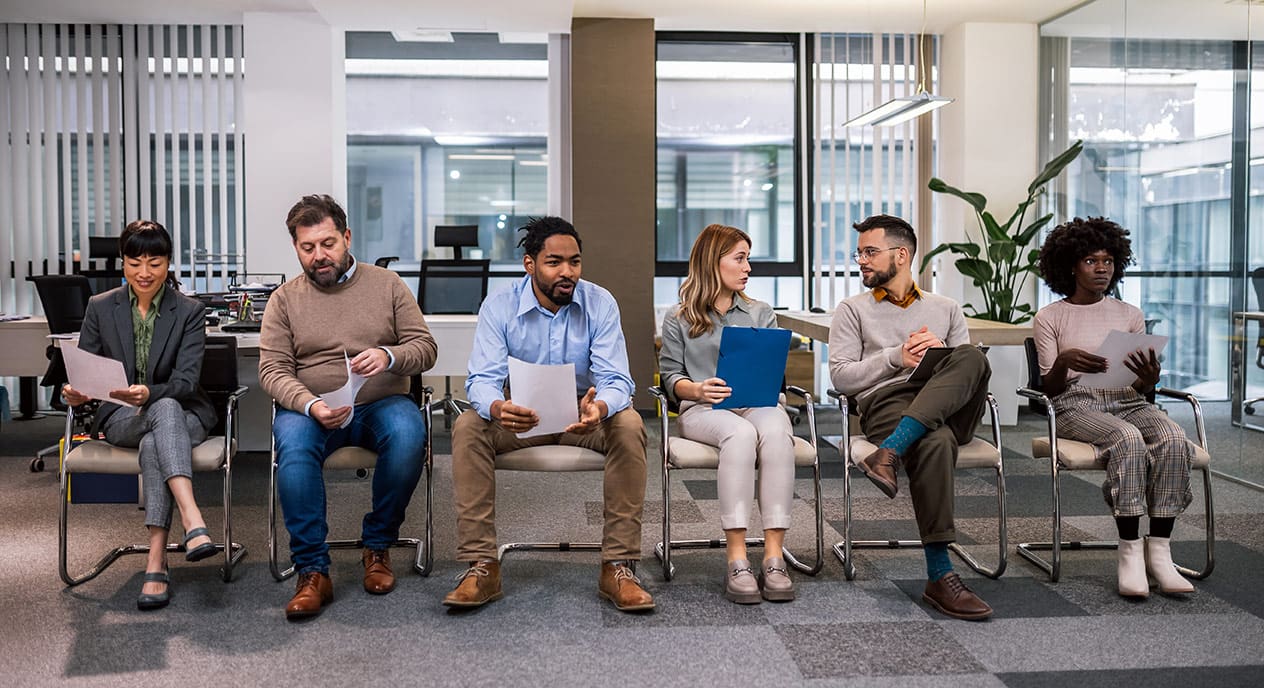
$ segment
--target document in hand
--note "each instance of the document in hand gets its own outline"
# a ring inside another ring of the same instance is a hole
[[[347,371],[348,379],[344,386],[336,390],[320,395],[320,397],[331,410],[349,406],[353,409],[339,428],[346,428],[354,416],[354,403],[359,391],[368,379],[352,372],[348,355],[344,352],[344,359]]]
[[[925,382],[933,375],[935,367],[955,349],[952,347],[933,347],[923,351],[923,357],[918,365],[905,381],[907,382]],[[979,346],[980,350],[986,353],[989,347]]]
[[[127,389],[129,385],[122,362],[79,349],[76,342],[72,340],[64,340],[60,348],[67,371],[68,382],[72,388],[89,397],[125,406],[133,405],[110,397],[109,392]]]
[[[712,407],[718,409],[768,407],[777,405],[784,379],[791,334],[789,330],[777,328],[725,327],[722,332],[716,376],[722,379],[732,390],[733,395]]]
[[[1137,376],[1124,364],[1129,354],[1139,351],[1148,357],[1148,350],[1153,349],[1157,355],[1162,353],[1168,341],[1168,337],[1141,333],[1129,333],[1117,330],[1111,330],[1095,354],[1108,360],[1107,370],[1102,373],[1085,374],[1079,377],[1077,384],[1090,388],[1103,389],[1117,389],[1127,387],[1137,380]]]
[[[552,365],[532,363],[509,357],[508,362],[509,384],[513,404],[534,410],[540,422],[534,428],[517,434],[521,438],[562,432],[565,428],[579,421],[574,368],[574,363]]]

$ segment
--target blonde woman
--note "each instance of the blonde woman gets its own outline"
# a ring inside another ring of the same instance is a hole
[[[750,271],[751,239],[744,231],[715,223],[702,230],[691,251],[688,274],[680,290],[681,304],[664,318],[659,366],[664,390],[680,408],[679,428],[683,437],[719,447],[718,490],[727,554],[725,597],[739,604],[794,600],[795,591],[782,556],[782,545],[790,520],[794,476],[793,435],[788,416],[780,407],[717,409],[712,407],[731,395],[731,389],[716,373],[721,334],[725,326],[776,328],[776,320],[771,307],[744,294]],[[759,466],[760,506],[766,546],[759,577],[747,558],[746,536],[754,494],[757,459]]]

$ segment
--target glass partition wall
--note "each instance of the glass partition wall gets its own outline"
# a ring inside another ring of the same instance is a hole
[[[1264,482],[1264,400],[1254,414],[1247,400],[1264,395],[1264,358],[1256,356],[1260,325],[1248,313],[1264,310],[1252,286],[1251,271],[1264,264],[1264,209],[1261,205],[1264,119],[1264,100],[1264,60],[1249,28],[1264,17],[1252,18],[1250,5],[1227,6],[1218,0],[1174,1],[1098,0],[1041,26],[1041,47],[1043,144],[1052,150],[1082,138],[1085,152],[1068,168],[1059,190],[1066,216],[1107,216],[1131,231],[1135,261],[1120,289],[1122,299],[1142,307],[1152,332],[1171,337],[1163,359],[1162,385],[1195,393],[1203,403],[1214,469],[1222,475],[1261,486]],[[1202,6],[1202,19],[1192,25],[1171,18],[1186,16],[1191,4]],[[1189,421],[1187,405],[1169,404],[1166,410],[1181,421]],[[1057,298],[1045,291],[1040,305]]]

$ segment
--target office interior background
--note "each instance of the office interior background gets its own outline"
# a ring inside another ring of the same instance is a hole
[[[263,0],[226,3],[140,3],[10,2],[0,36],[3,144],[0,149],[0,262],[13,267],[0,281],[0,311],[39,311],[25,275],[92,266],[87,238],[115,234],[128,217],[157,217],[177,235],[180,278],[195,289],[219,289],[232,274],[295,274],[280,220],[295,193],[327,189],[346,202],[357,257],[399,256],[394,268],[413,271],[425,257],[450,255],[432,243],[436,224],[478,224],[480,245],[473,255],[492,259],[492,289],[521,273],[515,230],[529,216],[573,210],[571,120],[583,117],[585,103],[572,99],[571,17],[655,17],[652,103],[654,120],[653,227],[581,226],[590,242],[649,246],[653,273],[630,277],[642,297],[627,306],[655,311],[630,321],[646,326],[675,301],[693,237],[711,221],[743,226],[755,239],[751,294],[784,309],[825,308],[861,288],[850,254],[853,222],[877,211],[913,219],[928,246],[955,239],[972,227],[961,202],[924,191],[932,175],[989,196],[1000,213],[1042,163],[1077,139],[1086,147],[1043,202],[1056,219],[1105,214],[1133,231],[1137,259],[1121,292],[1155,321],[1152,331],[1172,337],[1162,384],[1198,394],[1212,417],[1229,417],[1231,399],[1260,396],[1264,372],[1257,364],[1254,322],[1235,340],[1233,313],[1261,309],[1250,271],[1264,265],[1261,145],[1264,9],[1235,3],[1135,0],[926,3],[924,39],[919,3],[790,3],[776,12],[752,2],[720,16],[703,3],[568,2],[514,3],[370,3],[368,8],[325,0]],[[885,100],[915,92],[920,52],[930,91],[957,97],[957,102],[927,117],[890,128],[842,126],[845,121]],[[1223,474],[1264,485],[1264,456],[1241,415],[1225,427],[1237,446],[1216,463]],[[938,258],[929,286],[969,302],[971,289],[946,258]],[[1054,296],[1029,284],[1037,306]],[[295,49],[306,53],[300,68],[289,58]]]
[[[877,211],[901,215],[917,226],[923,249],[974,233],[974,215],[964,203],[926,190],[931,176],[987,196],[992,212],[1008,215],[1044,163],[1078,139],[1085,149],[1040,202],[1056,219],[1103,214],[1132,231],[1135,260],[1120,296],[1144,309],[1155,333],[1170,336],[1161,385],[1197,394],[1206,415],[1216,476],[1264,490],[1264,412],[1245,413],[1243,401],[1264,396],[1264,328],[1237,315],[1263,310],[1264,229],[1264,6],[1255,0],[928,0],[882,0],[465,0],[183,0],[3,0],[0,4],[0,281],[0,313],[40,313],[28,275],[93,269],[91,238],[117,235],[127,220],[147,216],[165,224],[177,240],[174,268],[185,288],[215,292],[234,279],[296,274],[300,270],[282,220],[302,194],[328,192],[345,203],[357,258],[399,257],[390,267],[410,273],[429,257],[451,257],[450,249],[434,247],[435,225],[476,224],[480,256],[492,260],[492,290],[522,275],[516,230],[527,218],[552,212],[573,219],[585,242],[585,276],[611,289],[620,300],[634,376],[641,391],[654,379],[653,329],[675,300],[693,238],[710,222],[737,225],[754,237],[751,294],[782,309],[827,309],[861,289],[851,224]],[[927,90],[956,101],[927,116],[888,128],[843,126],[850,118],[894,97],[914,93],[922,76]],[[943,255],[919,281],[936,292],[978,303],[977,292]],[[992,383],[998,396],[1026,382],[1020,352]],[[829,351],[813,343],[818,392],[829,386],[820,369]],[[1025,289],[1036,307],[1057,298],[1033,281]],[[97,647],[81,639],[69,667]],[[424,582],[435,601],[450,580]],[[16,407],[17,378],[0,377]],[[1172,403],[1169,413],[1186,423],[1188,408]],[[87,608],[96,601],[63,598],[68,606]],[[638,394],[637,407],[653,410],[648,395]],[[567,584],[589,577],[566,569]]]

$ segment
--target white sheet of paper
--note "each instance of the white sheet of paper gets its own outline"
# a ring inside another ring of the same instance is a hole
[[[1108,368],[1106,372],[1081,375],[1078,381],[1078,385],[1099,389],[1116,389],[1130,386],[1138,377],[1124,364],[1127,357],[1134,352],[1141,351],[1148,353],[1148,349],[1152,349],[1160,355],[1168,342],[1168,337],[1141,333],[1129,333],[1117,330],[1111,330],[1095,354],[1108,360]]]
[[[105,401],[129,407],[134,405],[110,397],[109,392],[126,389],[129,385],[122,362],[81,350],[74,341],[67,341],[60,347],[67,372],[68,382],[74,389],[91,398]]]
[[[533,409],[540,420],[534,428],[516,435],[521,438],[562,432],[568,426],[578,422],[574,364],[549,365],[530,363],[509,356],[508,362],[509,380],[513,404]]]
[[[331,410],[348,406],[352,407],[352,411],[339,427],[344,428],[348,426],[354,416],[354,405],[356,397],[368,378],[354,373],[351,369],[350,360],[344,350],[344,359],[346,366],[348,378],[347,383],[339,389],[319,395]]]

